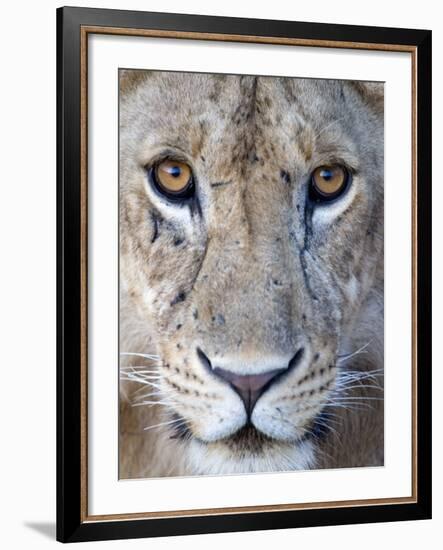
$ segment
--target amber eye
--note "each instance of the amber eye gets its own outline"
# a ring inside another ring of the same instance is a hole
[[[325,165],[319,167],[314,170],[311,176],[310,194],[310,198],[316,202],[323,201],[330,201],[338,197],[347,189],[350,179],[350,175],[348,171],[344,166],[338,165],[333,165],[329,166]]]
[[[194,180],[192,171],[188,164],[170,159],[166,159],[154,166],[151,172],[151,176],[158,191],[165,195],[172,200],[184,199],[190,196],[194,191]]]

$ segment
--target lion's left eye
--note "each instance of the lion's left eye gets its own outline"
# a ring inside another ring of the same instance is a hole
[[[192,171],[189,165],[183,162],[170,159],[165,159],[153,167],[150,172],[152,181],[157,191],[171,200],[179,200],[189,198],[194,192],[194,179]]]
[[[337,198],[347,190],[350,182],[350,175],[348,170],[342,165],[325,165],[317,168],[311,173],[310,190],[310,199],[316,202],[329,201]]]

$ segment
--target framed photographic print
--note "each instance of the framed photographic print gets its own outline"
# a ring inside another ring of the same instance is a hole
[[[431,31],[61,7],[57,12],[58,52],[58,453],[57,539],[65,542],[430,518],[431,510]]]

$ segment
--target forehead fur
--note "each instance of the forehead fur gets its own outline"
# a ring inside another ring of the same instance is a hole
[[[367,84],[341,81],[185,73],[134,71],[122,71],[120,76],[121,98],[121,130],[128,139],[122,141],[122,159],[145,163],[160,148],[172,148],[185,153],[190,159],[207,156],[221,177],[229,178],[234,168],[245,172],[244,161],[257,159],[263,163],[278,156],[288,164],[285,170],[307,170],[318,160],[326,161],[329,152],[340,142],[340,151],[334,151],[334,155],[342,153],[350,164],[359,157],[360,161],[381,162],[377,155],[380,151],[379,143],[383,140],[383,84],[373,83]],[[133,148],[137,143],[137,151],[124,151],[127,143]]]

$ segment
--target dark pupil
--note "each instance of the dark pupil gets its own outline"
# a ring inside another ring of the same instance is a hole
[[[173,166],[169,168],[169,174],[175,178],[177,178],[181,175],[181,171],[180,167],[176,166]]]
[[[333,174],[331,170],[327,170],[325,169],[320,172],[321,177],[326,181],[328,181],[332,179],[333,178]]]

